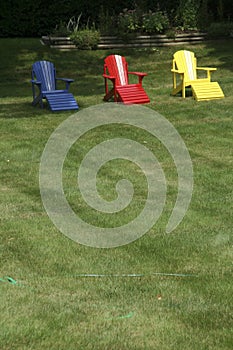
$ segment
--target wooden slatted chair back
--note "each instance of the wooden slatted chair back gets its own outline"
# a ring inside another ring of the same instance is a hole
[[[36,80],[41,82],[41,85],[42,91],[51,91],[56,90],[56,73],[54,65],[51,62],[43,60],[44,61],[38,61],[33,64],[32,69],[32,79],[36,79]]]
[[[184,72],[184,81],[192,81],[197,79],[196,68],[196,59],[194,53],[190,51],[184,50],[180,50],[175,53],[174,56],[175,65],[178,70],[182,72]]]
[[[128,85],[128,65],[124,57],[119,55],[109,55],[105,60],[105,66],[104,68],[106,72],[110,75],[115,77],[116,81],[115,82],[117,86],[121,86]]]

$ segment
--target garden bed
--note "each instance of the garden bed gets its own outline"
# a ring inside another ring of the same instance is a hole
[[[115,36],[101,36],[99,42],[97,46],[98,49],[106,49],[134,47],[145,47],[168,46],[186,44],[197,44],[203,42],[206,38],[206,33],[194,32],[196,33],[184,33],[176,34],[174,37],[170,38],[166,35],[136,35],[132,38],[123,39],[119,37]],[[50,46],[51,48],[62,49],[76,49],[75,45],[69,37],[42,36],[41,40],[42,44]]]

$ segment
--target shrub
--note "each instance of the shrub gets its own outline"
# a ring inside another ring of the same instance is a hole
[[[150,11],[142,16],[142,29],[147,33],[161,33],[166,31],[169,27],[169,21],[168,17],[166,13],[159,10],[155,12]]]
[[[130,39],[131,35],[135,33],[145,32],[148,33],[161,33],[166,31],[169,27],[169,21],[168,17],[166,13],[159,10],[153,13],[150,9],[147,13],[143,13],[139,8],[134,9],[136,10],[131,10],[125,9],[119,14],[117,20],[118,30],[118,34],[124,39]]]
[[[73,32],[70,36],[71,39],[74,43],[78,49],[86,49],[90,50],[92,49],[96,49],[99,41],[100,37],[99,31],[98,31],[94,29],[90,29],[86,28],[87,29],[81,29]]]
[[[180,2],[176,15],[176,26],[183,30],[196,30],[198,25],[198,15],[199,5],[197,1],[195,0],[180,0]]]
[[[176,35],[176,30],[173,28],[169,28],[165,33],[165,34],[167,37],[167,38],[171,39],[175,39]]]
[[[77,47],[79,49],[96,49],[99,41],[100,35],[99,31],[97,31],[93,25],[90,29],[88,26],[88,22],[84,27],[84,25],[80,25],[80,21],[82,14],[80,14],[77,19],[74,16],[70,18],[67,24],[63,23],[65,22],[60,22],[60,23],[55,29],[52,33],[51,36],[69,36],[74,43]]]
[[[138,10],[132,10],[124,9],[123,12],[120,13],[118,17],[118,31],[123,34],[126,33],[131,33],[136,32],[139,30],[140,26],[140,17],[137,11]]]

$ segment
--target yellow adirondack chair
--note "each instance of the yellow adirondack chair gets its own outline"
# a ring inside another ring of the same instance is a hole
[[[182,97],[185,98],[185,91],[186,87],[191,87],[193,96],[197,101],[204,100],[208,100],[220,98],[224,97],[223,91],[217,82],[211,82],[211,73],[217,69],[215,68],[201,67],[197,67],[197,61],[193,52],[185,50],[181,50],[174,53],[172,67],[171,71],[173,75],[173,88],[172,95],[176,95],[177,93],[182,92]],[[206,71],[205,77],[198,77],[197,71]],[[177,83],[177,74],[179,76],[179,80]]]

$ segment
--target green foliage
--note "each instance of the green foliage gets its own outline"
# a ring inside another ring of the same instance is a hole
[[[198,25],[198,18],[199,2],[195,0],[180,0],[179,6],[177,10],[176,17],[176,25],[181,28],[179,29],[186,30],[196,30]]]
[[[99,31],[95,29],[94,24],[90,29],[87,22],[86,26],[85,24],[84,26],[80,21],[82,14],[80,14],[77,19],[74,16],[70,18],[67,24],[63,22],[60,22],[60,23],[51,34],[51,36],[65,36],[63,37],[69,36],[77,47],[79,49],[96,49],[99,41],[100,35]]]
[[[141,25],[141,14],[147,14],[150,10],[154,13],[158,12],[158,4],[163,12],[166,11],[171,26],[179,26],[180,29],[192,29],[204,25],[211,20],[217,21],[232,20],[233,16],[233,2],[230,0],[174,0],[160,1],[126,0],[111,2],[98,0],[91,2],[84,0],[57,0],[53,2],[45,0],[14,0],[10,1],[0,1],[0,37],[37,37],[43,35],[47,35],[55,31],[58,33],[66,33],[65,28],[61,25],[66,23],[71,18],[75,18],[82,12],[82,17],[85,22],[89,20],[96,23],[101,33],[108,34],[116,33],[119,25],[119,32],[133,33],[138,30]],[[148,28],[152,28],[153,24],[146,23]],[[154,25],[161,32],[161,25]],[[147,22],[153,22],[153,18],[149,18]],[[116,23],[119,15],[119,23]],[[163,20],[158,18],[159,23]],[[201,21],[199,17],[203,17]]]
[[[100,32],[94,29],[90,29],[86,28],[87,29],[82,29],[75,31],[71,33],[70,37],[78,49],[85,49],[87,50],[96,49],[100,38]]]
[[[71,32],[70,31],[66,23],[62,21],[60,21],[60,22],[51,33],[52,36],[63,37],[69,36]]]
[[[123,12],[120,13],[118,17],[117,26],[118,24],[118,29],[119,33],[133,33],[139,31],[140,27],[140,16],[137,10],[132,10],[124,9]]]
[[[116,32],[119,36],[126,40],[130,38],[132,34],[144,32],[149,34],[156,33],[164,33],[169,27],[169,21],[168,17],[166,13],[159,10],[152,12],[151,10],[147,12],[143,12],[138,8],[132,10],[124,9],[120,14],[115,17],[115,23],[117,23],[117,29],[112,31],[109,27],[108,33]],[[111,23],[114,21],[111,19]],[[107,29],[105,26],[105,32]]]
[[[80,21],[82,14],[80,14],[76,20],[76,18],[75,16],[71,17],[67,23],[63,21],[60,21],[60,22],[51,33],[52,36],[61,36],[65,37],[70,35],[78,30],[80,26]]]
[[[145,31],[147,33],[162,33],[166,31],[169,27],[169,20],[167,15],[166,12],[163,12],[159,10],[155,12],[150,11],[147,13],[143,14],[142,19],[142,25],[143,31]]]
[[[68,22],[67,25],[67,29],[71,32],[75,32],[79,30],[80,26],[80,22],[82,15],[82,14],[81,12],[77,19],[76,18],[75,16],[71,17]],[[86,26],[88,26],[87,24]]]
[[[215,23],[211,23],[207,31],[207,33],[210,38],[229,37],[233,37],[233,22],[213,22]]]
[[[117,30],[117,17],[114,13],[110,15],[110,11],[102,6],[101,7],[97,22],[98,22],[98,28],[101,34],[104,35],[111,35],[116,34]]]
[[[176,32],[174,28],[168,28],[170,29],[166,30],[165,35],[166,33],[167,38],[174,39],[175,39],[176,35]]]
[[[197,15],[198,24],[198,28],[201,30],[206,31],[208,27],[213,20],[213,13],[209,11],[208,4],[208,0],[202,0],[198,11],[198,17]]]

